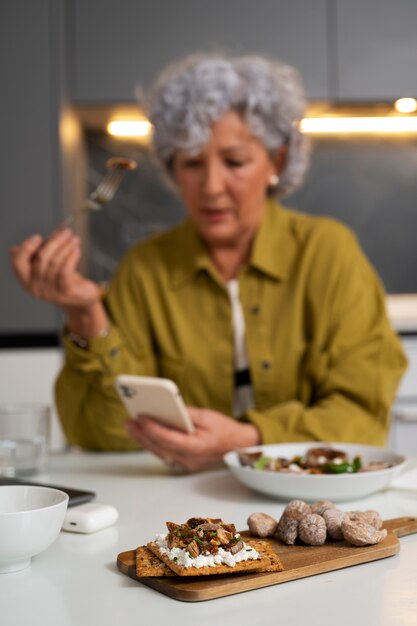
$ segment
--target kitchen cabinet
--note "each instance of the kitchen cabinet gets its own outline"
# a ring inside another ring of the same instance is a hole
[[[280,58],[297,67],[303,76],[309,96],[313,98],[327,98],[327,73],[326,0],[257,0],[213,0],[206,2],[199,0],[177,0],[171,3],[164,0],[76,0],[70,4],[69,26],[73,33],[70,55],[71,69],[74,79],[74,98],[79,103],[97,103],[135,100],[135,84],[147,85],[162,68],[173,59],[195,51],[220,48],[235,52],[263,53]]]
[[[135,86],[139,83],[144,87],[171,60],[194,51],[221,48],[234,52],[259,52],[281,58],[299,69],[305,81],[310,99],[357,100],[391,100],[404,95],[417,95],[417,2],[413,0],[260,0],[213,0],[209,3],[198,0],[179,0],[169,3],[163,0],[75,0],[69,4],[68,27],[72,34],[69,58],[75,100],[80,104],[135,100]]]
[[[56,39],[58,32],[52,28],[62,1],[3,0],[1,6],[0,35],[0,74],[2,78],[2,95],[0,101],[0,115],[3,162],[0,172],[0,245],[2,252],[2,260],[0,264],[0,282],[3,295],[0,310],[0,334],[5,335],[12,333],[45,333],[58,329],[57,314],[53,307],[29,297],[17,282],[12,273],[7,257],[9,247],[36,232],[44,235],[52,230],[58,222],[60,202],[59,196],[57,76],[59,57]]]
[[[342,100],[392,100],[402,96],[417,96],[417,0],[335,0],[334,23],[331,30],[335,33],[335,51],[336,73],[338,85],[331,95]]]

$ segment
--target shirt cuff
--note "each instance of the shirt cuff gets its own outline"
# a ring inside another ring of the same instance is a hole
[[[288,434],[288,424],[293,420],[297,420],[302,413],[304,408],[300,402],[294,400],[275,406],[263,411],[250,410],[245,413],[245,420],[255,425],[259,430],[262,444],[281,443],[289,441]]]
[[[120,333],[115,327],[110,326],[108,335],[89,338],[87,348],[81,348],[72,340],[68,331],[64,330],[62,338],[67,357],[67,363],[76,369],[84,371],[102,371],[105,369],[111,369],[115,358],[121,353],[123,342]]]

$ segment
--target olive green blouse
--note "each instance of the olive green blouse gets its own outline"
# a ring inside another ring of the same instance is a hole
[[[254,243],[250,261],[239,273],[240,294],[246,325],[246,343],[256,406],[242,417],[258,426],[263,443],[299,441],[340,441],[384,445],[390,424],[390,407],[406,363],[401,345],[386,316],[384,292],[380,282],[350,230],[332,219],[293,212],[269,201]],[[227,415],[232,415],[234,383],[233,335],[230,301],[226,287],[211,261],[191,222],[186,221],[173,229],[136,246],[127,253],[109,287],[105,302],[111,322],[109,336],[92,339],[88,349],[77,348],[64,334],[67,361],[56,383],[56,402],[68,442],[91,449],[108,450],[134,449],[136,445],[125,433],[126,413],[114,390],[115,376],[121,373],[167,377],[177,383],[187,404],[215,409]]]

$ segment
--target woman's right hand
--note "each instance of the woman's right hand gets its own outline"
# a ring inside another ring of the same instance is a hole
[[[78,309],[88,309],[95,306],[101,299],[102,290],[96,283],[82,276],[76,269],[81,256],[81,250],[80,239],[69,229],[58,229],[49,238],[44,239],[39,235],[35,235],[14,246],[10,250],[10,256],[13,269],[22,286],[34,297],[53,303],[67,311]]]

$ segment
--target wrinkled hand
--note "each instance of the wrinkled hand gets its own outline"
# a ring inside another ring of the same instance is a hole
[[[140,446],[149,450],[166,462],[177,465],[187,472],[194,472],[217,464],[226,452],[236,448],[257,445],[260,441],[259,433],[256,427],[252,424],[240,422],[213,410],[193,407],[187,407],[195,428],[195,432],[188,434],[162,425],[149,416],[141,415],[132,420],[126,421],[126,427],[129,434]]]
[[[10,256],[13,269],[20,283],[32,296],[55,304],[65,309],[89,307],[100,300],[101,292],[99,285],[83,277],[76,269],[81,255],[80,239],[70,229],[58,229],[48,239],[44,239],[39,235],[35,235],[27,239],[20,244],[12,247],[10,251]]]

